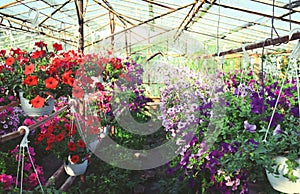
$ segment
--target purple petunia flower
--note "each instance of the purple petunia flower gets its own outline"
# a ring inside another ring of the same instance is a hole
[[[279,113],[275,112],[271,123],[270,127],[274,127],[277,126],[278,122],[282,122],[284,118],[284,115]],[[266,119],[268,120],[266,121],[270,122],[271,117],[270,117]]]
[[[282,131],[279,123],[274,130],[273,133],[273,135],[276,135],[282,133],[284,132]]]
[[[244,122],[244,126],[245,130],[251,133],[255,133],[256,131],[256,125],[249,124],[247,120],[245,121]]]
[[[290,113],[295,117],[299,117],[299,108],[297,107],[293,107],[292,109],[291,107]]]
[[[258,114],[262,114],[264,109],[264,99],[260,97],[259,96],[257,93],[253,93],[251,96],[251,112]]]

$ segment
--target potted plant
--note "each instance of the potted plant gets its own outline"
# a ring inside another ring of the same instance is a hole
[[[71,176],[76,176],[82,174],[84,174],[88,166],[89,156],[85,143],[82,138],[75,124],[75,119],[73,114],[68,110],[55,117],[50,121],[46,123],[41,126],[39,132],[36,134],[35,143],[44,146],[46,151],[51,151],[59,158],[63,161],[67,173]],[[68,104],[68,100],[63,96],[56,104],[55,109],[58,109]]]
[[[74,78],[74,73],[81,58],[79,53],[72,51],[63,52],[61,44],[55,43],[53,45],[53,51],[49,51],[45,42],[41,41],[35,43],[34,51],[29,52],[19,49],[12,49],[6,52],[2,51],[1,60],[4,61],[5,65],[2,70],[3,75],[6,81],[1,83],[5,86],[8,86],[9,92],[19,90],[20,92],[19,96],[20,98],[22,107],[24,108],[25,112],[32,116],[37,116],[47,114],[53,110],[51,109],[47,112],[42,111],[46,105],[50,105],[53,107],[54,102],[53,99],[65,95],[71,95]],[[36,114],[28,108],[36,108],[33,110],[35,111],[39,110],[43,112]],[[26,105],[30,107],[25,108]]]
[[[271,75],[265,75],[263,82],[255,79],[251,71],[237,71],[233,73],[225,73],[220,75],[225,84],[221,90],[214,88],[214,93],[209,92],[211,86],[209,82],[181,87],[178,83],[168,86],[162,93],[162,113],[163,124],[166,130],[171,136],[176,137],[181,130],[192,129],[196,132],[192,140],[181,152],[178,161],[171,164],[169,171],[183,171],[184,179],[196,185],[195,190],[209,192],[231,192],[236,191],[247,192],[249,183],[267,181],[264,171],[276,174],[276,156],[283,156],[287,157],[285,178],[289,183],[298,180],[297,173],[300,146],[299,141],[299,113],[297,95],[297,86],[295,80],[288,80],[284,85],[275,113],[273,113],[274,107],[280,88],[278,78]],[[221,115],[214,124],[212,115],[217,114],[215,106],[222,108]],[[185,102],[186,99],[191,99],[198,98],[196,103]],[[268,138],[265,140],[265,134],[270,123]],[[222,91],[218,96],[218,101],[214,100],[217,91]],[[179,93],[186,93],[184,98],[180,97]]]

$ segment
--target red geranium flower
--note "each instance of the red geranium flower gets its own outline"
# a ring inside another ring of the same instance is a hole
[[[1,56],[5,56],[6,52],[6,50],[1,50],[0,53]]]
[[[63,83],[67,84],[68,82],[68,78],[69,80],[71,73],[72,75],[72,70],[70,70],[68,71],[63,73],[62,75],[62,79]]]
[[[77,155],[72,155],[71,158],[71,162],[76,163],[79,161],[80,157]]]
[[[44,81],[45,83],[46,88],[53,89],[55,89],[57,86],[58,82],[55,78],[51,77],[48,78]]]
[[[37,141],[41,142],[41,140],[42,142],[45,137],[45,135],[43,134],[38,134],[37,139]]]
[[[64,139],[64,135],[65,134],[61,133],[59,134],[55,137],[55,138],[57,142],[59,142],[63,140]]]
[[[40,47],[38,48],[43,48],[43,47],[48,45],[42,41],[38,42],[35,42],[35,46]]]
[[[52,148],[52,143],[49,143],[45,149],[46,150],[48,151],[49,150]]]
[[[28,76],[25,78],[23,83],[30,86],[34,86],[38,84],[38,77],[36,76],[29,76],[31,75]]]
[[[49,135],[49,136],[47,140],[47,143],[54,143],[56,139],[55,135],[53,134]]]
[[[58,43],[54,43],[53,46],[54,50],[58,51],[62,50],[62,45]]]
[[[5,62],[6,65],[11,66],[15,61],[16,60],[12,57],[8,57]]]
[[[73,142],[69,142],[68,145],[68,149],[71,151],[76,151],[76,144]]]
[[[101,82],[97,82],[96,85],[97,89],[101,91],[104,90],[104,87],[102,83]]]
[[[24,74],[26,75],[30,74],[34,72],[34,64],[32,63],[29,65],[25,66],[25,69]]]
[[[69,77],[67,81],[67,84],[71,86],[75,85],[74,84],[75,79],[73,77]]]
[[[85,144],[83,140],[82,139],[78,140],[77,144],[79,146],[77,147],[84,148],[85,146]]]
[[[45,103],[45,99],[38,95],[34,98],[30,101],[30,102],[34,108],[39,108],[43,107]]]

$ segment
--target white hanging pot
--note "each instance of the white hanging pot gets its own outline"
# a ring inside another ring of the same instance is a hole
[[[66,173],[71,176],[78,176],[84,174],[86,172],[88,164],[88,160],[86,158],[83,162],[74,164],[74,163],[71,162],[71,159],[69,155],[68,160],[68,164],[64,163],[64,168]]]
[[[295,182],[290,181],[289,179],[282,176],[288,172],[287,166],[285,162],[287,159],[286,157],[278,156],[275,158],[276,164],[279,165],[272,168],[275,170],[277,168],[279,175],[270,173],[267,171],[266,170],[267,177],[271,185],[275,190],[286,193],[299,193],[300,189],[300,179],[296,179],[298,180]],[[293,172],[294,175],[300,178],[300,166],[298,166]],[[300,158],[296,161],[300,164]]]
[[[40,108],[36,108],[32,107],[32,106],[29,102],[29,100],[23,97],[23,92],[19,92],[19,94],[21,106],[24,112],[29,116],[38,116],[49,115],[53,111],[54,105],[54,100],[53,98],[49,98],[47,101],[47,103],[48,105],[43,106],[45,107]]]

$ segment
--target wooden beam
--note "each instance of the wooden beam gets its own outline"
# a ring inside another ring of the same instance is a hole
[[[172,10],[176,10],[175,9],[168,6],[164,5],[160,3],[155,2],[151,0],[142,0],[142,1],[155,5],[165,8]]]
[[[280,43],[285,43],[289,41],[297,40],[299,40],[300,38],[300,32],[297,32],[292,35],[290,40],[289,39],[289,35],[285,36],[273,39],[274,40],[268,39],[266,40],[261,42],[252,44],[245,47],[245,50],[251,50],[268,46],[272,45],[276,45]],[[238,52],[242,52],[243,50],[243,48],[236,48],[238,49],[233,49],[223,52],[213,54],[212,56],[221,56],[229,54],[237,53]]]
[[[38,26],[42,24],[50,18],[53,19],[52,16],[60,10],[71,1],[73,0],[67,0],[67,1],[60,6],[60,7],[55,10],[42,21],[38,24]]]
[[[84,50],[84,25],[83,10],[84,12],[83,0],[75,0],[76,11],[77,13],[79,29],[78,28],[79,36],[79,46],[78,44],[79,50],[83,52]]]
[[[251,1],[259,3],[266,5],[273,6],[273,1],[271,0],[251,0]],[[286,4],[276,1],[275,2],[274,6],[280,8],[284,9],[289,10],[289,7],[286,7]],[[300,9],[298,8],[293,8],[290,10],[295,11],[300,11]]]
[[[266,14],[259,12],[249,10],[233,6],[222,4],[217,3],[215,2],[214,4],[225,8],[232,9],[234,10],[243,12],[257,15],[269,18],[273,18],[273,16],[271,15]],[[274,16],[274,19],[280,20],[282,21],[289,22],[297,24],[300,24],[300,21],[292,20],[287,19],[280,16]]]
[[[144,41],[148,39],[151,39],[155,37],[169,32],[176,29],[177,28],[174,28],[170,29],[167,31],[162,32],[148,37],[139,41],[134,43],[134,44],[132,43],[131,43],[127,46],[131,47],[133,45]],[[126,47],[122,48],[120,49],[126,49]],[[163,42],[166,40],[161,41]],[[152,46],[151,44],[150,47]],[[120,51],[119,49],[118,51]]]
[[[180,10],[184,9],[193,5],[195,3],[192,3],[188,4],[176,9],[165,13],[150,19],[142,22],[133,26],[127,28],[118,32],[114,33],[114,34],[101,39],[94,42],[95,43],[101,42],[103,40],[111,37],[112,36],[123,33],[127,30],[129,30],[142,25],[145,24],[146,24],[154,20],[161,18],[165,16],[173,13]],[[84,47],[92,46],[91,45],[91,44],[89,44]]]
[[[38,34],[43,35],[54,39],[59,40],[70,45],[75,46],[75,45],[71,43],[72,41],[70,40],[62,39],[56,36],[54,36],[50,34],[48,34],[40,30],[34,28],[30,26],[28,26],[18,21],[16,21],[8,17],[4,16],[1,17],[4,19],[5,19],[10,22],[11,21],[16,24],[22,26],[20,27],[24,27],[28,29],[19,28],[12,25],[10,25],[10,28],[13,29],[25,32],[34,33],[40,33]],[[6,27],[7,27],[6,25],[2,24],[0,24],[1,26]]]
[[[15,2],[11,2],[0,6],[0,10],[1,9],[7,8],[20,2],[24,0],[16,0]]]
[[[112,8],[110,4],[105,0],[101,0],[107,5],[105,6],[101,3],[95,0],[93,0],[93,1],[102,7],[106,9],[110,12],[114,13],[122,23],[126,26],[126,23],[124,22],[130,23],[128,24],[134,25],[133,23],[127,20]]]
[[[113,13],[109,11],[110,28],[111,35],[112,34],[116,33],[115,32],[115,27],[116,23],[115,22],[114,15]],[[114,48],[114,36],[111,36],[111,49],[113,52]]]
[[[196,2],[190,10],[189,12],[179,26],[179,27],[175,35],[175,40],[177,40],[177,39],[187,27],[190,23],[192,20],[196,15],[205,2],[207,0],[197,0]]]
[[[31,131],[39,127],[46,122],[50,120],[56,116],[63,112],[69,108],[69,106],[68,105],[51,114],[47,117],[46,117],[41,120],[40,120],[33,124],[28,127],[30,131]],[[16,131],[0,136],[0,144],[5,142],[19,137],[25,134],[25,130],[19,130],[21,131]]]

